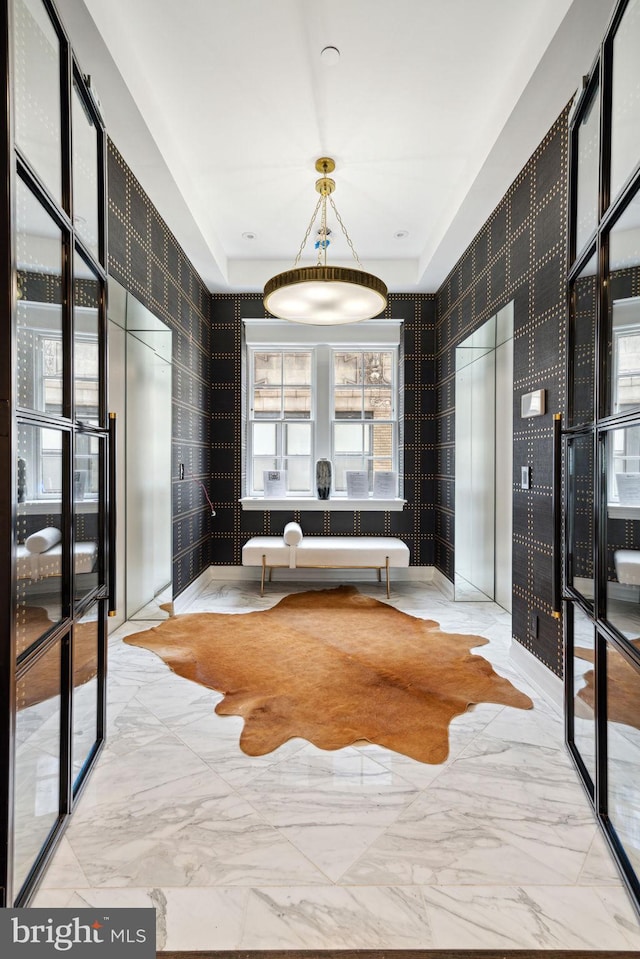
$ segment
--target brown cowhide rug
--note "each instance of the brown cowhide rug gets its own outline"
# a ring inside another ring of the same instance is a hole
[[[178,674],[225,694],[215,711],[220,715],[241,715],[245,721],[239,744],[245,753],[255,756],[270,752],[291,738],[301,737],[323,749],[334,750],[364,739],[426,763],[441,763],[448,755],[448,722],[472,705],[483,701],[531,709],[531,700],[498,674],[484,658],[469,653],[470,648],[488,643],[484,637],[443,633],[435,621],[416,618],[359,592],[353,585],[332,589],[291,594],[269,610],[240,614],[199,613],[174,616],[154,629],[127,636],[124,642],[154,650]]]
[[[609,645],[607,657],[607,707],[608,719],[613,722],[640,729],[640,697],[639,692],[640,682],[637,670],[621,654],[616,652]],[[586,685],[578,691],[577,695],[594,711],[595,705],[594,670],[590,669],[581,676]],[[580,647],[575,647],[575,656],[588,662],[594,663],[594,650]],[[629,641],[636,649],[640,649],[640,639]]]

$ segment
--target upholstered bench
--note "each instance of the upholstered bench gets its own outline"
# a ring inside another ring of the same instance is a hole
[[[273,569],[281,568],[300,569],[376,569],[380,583],[382,569],[386,571],[386,590],[389,597],[389,571],[391,567],[408,567],[410,559],[408,546],[398,538],[374,536],[365,537],[337,536],[303,536],[299,524],[289,523],[285,528],[283,536],[258,536],[247,540],[242,551],[242,565],[261,567],[261,595],[264,595],[265,574],[271,583]]]
[[[54,527],[47,527],[27,537],[24,544],[19,544],[16,549],[17,573],[19,579],[29,579],[33,582],[50,577],[58,577],[62,575],[62,551],[60,530]],[[74,546],[75,568],[76,574],[92,572],[98,556],[98,547],[96,542],[76,542]]]
[[[617,579],[621,584],[632,585],[640,585],[640,550],[619,549],[614,552],[614,561]]]

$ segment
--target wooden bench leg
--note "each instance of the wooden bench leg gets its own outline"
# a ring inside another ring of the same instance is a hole
[[[266,569],[266,557],[263,553],[262,559],[261,580],[261,588],[260,592],[261,598],[264,594],[265,571]]]
[[[377,581],[380,582],[381,582],[381,567],[378,567],[377,572]]]
[[[390,596],[389,572],[389,558],[387,555],[386,560],[386,586],[387,598],[391,597]]]

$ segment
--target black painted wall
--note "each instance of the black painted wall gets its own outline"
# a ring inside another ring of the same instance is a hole
[[[403,318],[404,388],[404,493],[407,503],[403,512],[319,511],[243,511],[240,504],[242,431],[241,410],[241,326],[243,318],[265,317],[261,294],[214,294],[212,298],[212,392],[211,397],[212,493],[217,515],[212,524],[211,563],[215,565],[240,565],[243,543],[252,536],[281,534],[286,522],[295,519],[308,534],[373,535],[399,535],[410,547],[411,565],[433,565],[433,535],[435,478],[434,443],[435,383],[434,379],[436,299],[434,295],[391,295],[386,317]]]
[[[200,482],[208,486],[210,475],[210,353],[211,331],[209,292],[113,143],[109,141],[108,152],[108,265],[109,273],[151,311],[170,327],[173,333],[172,432],[173,535],[173,589],[176,596],[209,566],[210,514]],[[185,466],[185,480],[179,480],[179,463]]]
[[[511,300],[515,302],[514,331],[514,474],[513,497],[513,636],[558,675],[562,674],[562,622],[551,617],[552,535],[552,413],[564,413],[566,349],[567,160],[568,148],[567,106],[438,291],[436,355],[437,406],[436,419],[437,466],[436,500],[435,565],[451,580],[454,568],[454,518],[455,348],[466,337]],[[542,418],[520,419],[520,398],[523,393],[543,388],[547,390],[547,413]],[[527,491],[519,489],[520,468],[525,465],[531,466],[531,488]],[[530,630],[532,614],[538,617],[537,637]]]

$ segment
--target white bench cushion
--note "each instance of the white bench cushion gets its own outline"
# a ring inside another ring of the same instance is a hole
[[[305,536],[296,547],[288,547],[280,537],[253,537],[244,546],[242,552],[243,565],[262,565],[262,557],[265,556],[265,565],[283,565],[302,568],[313,566],[325,566],[334,568],[377,567],[385,567],[387,555],[390,567],[408,567],[410,555],[408,546],[397,537]]]
[[[621,584],[640,585],[640,550],[616,550],[614,553],[614,563],[618,580]]]
[[[388,555],[390,567],[409,566],[409,549],[400,539],[389,537],[342,537],[322,536],[320,537],[305,537],[296,548],[296,566],[323,565],[338,567],[371,566],[384,566]]]
[[[51,576],[60,576],[62,572],[62,545],[58,544],[43,553],[31,553],[23,543],[17,547],[18,578],[36,580]],[[98,553],[96,542],[88,542],[76,542],[75,547],[75,570],[76,574],[92,572]]]
[[[267,565],[288,565],[291,549],[284,541],[283,537],[263,536],[250,538],[244,545],[242,551],[242,564],[250,566],[254,565],[261,566],[263,554]]]

